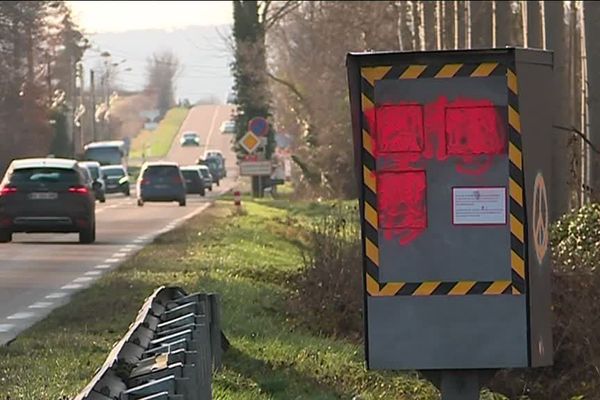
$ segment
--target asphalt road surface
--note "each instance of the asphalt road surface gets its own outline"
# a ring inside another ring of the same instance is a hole
[[[231,106],[204,105],[193,108],[180,129],[180,133],[189,130],[199,132],[202,146],[181,148],[177,137],[167,157],[171,161],[176,161],[181,165],[192,164],[208,149],[217,149],[222,151],[227,161],[228,177],[203,198],[197,195],[188,196],[187,207],[180,207],[175,203],[147,203],[142,207],[137,207],[134,192],[129,199],[121,195],[109,195],[105,204],[96,204],[97,242],[91,245],[80,245],[76,234],[16,234],[12,243],[0,245],[0,345],[6,344],[25,329],[43,318],[53,309],[68,302],[71,294],[88,286],[105,272],[117,266],[157,236],[166,232],[205,209],[218,195],[232,188],[235,183],[235,157],[230,149],[232,136],[219,133],[219,125],[230,116]]]

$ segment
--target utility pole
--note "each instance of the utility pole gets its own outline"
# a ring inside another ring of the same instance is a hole
[[[84,72],[83,63],[79,62],[77,65],[77,75],[79,79],[79,108],[84,108],[81,110],[85,110],[84,91]],[[85,140],[83,132],[83,125],[82,120],[83,114],[80,109],[77,110],[78,120],[79,138],[80,146],[80,150],[82,150],[85,143]]]
[[[97,140],[96,129],[96,106],[95,91],[94,70],[90,69],[90,86],[91,102],[92,130],[92,141],[96,141]]]

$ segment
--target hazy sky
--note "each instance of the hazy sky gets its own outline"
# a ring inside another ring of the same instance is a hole
[[[104,32],[117,32],[121,31],[154,28],[159,29],[170,29],[192,25],[215,25],[232,23],[232,1],[223,1],[68,1],[72,8],[76,19],[84,30],[89,33]]]

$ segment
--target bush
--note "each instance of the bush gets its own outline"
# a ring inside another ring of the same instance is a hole
[[[329,214],[319,219],[309,230],[309,245],[303,255],[304,267],[301,272],[292,282],[295,291],[289,303],[291,312],[297,319],[321,333],[355,338],[361,335],[363,298],[362,291],[362,260],[360,248],[360,228],[357,208],[339,204],[332,206]]]
[[[591,204],[564,216],[552,228],[551,239],[554,261],[552,300],[554,317],[553,326],[553,334],[555,354],[553,367],[518,371],[504,371],[497,375],[492,384],[494,389],[513,398],[525,393],[531,399],[597,399],[600,392],[600,274],[595,271],[600,261],[600,204]]]

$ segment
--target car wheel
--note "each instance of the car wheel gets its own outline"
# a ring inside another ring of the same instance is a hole
[[[202,189],[200,193],[200,196],[203,197],[207,194],[206,193],[204,189]]]
[[[0,243],[8,243],[12,241],[12,231],[0,230]]]
[[[130,191],[129,189],[125,191],[124,194],[126,197],[130,197]]]
[[[141,199],[137,199],[137,205],[140,207],[142,207],[144,204],[143,200]]]
[[[84,244],[90,244],[94,242],[95,240],[95,225],[90,226],[92,227],[79,231],[79,243]]]
[[[105,197],[101,197],[99,200],[100,203],[104,203],[106,202],[106,198]]]
[[[221,186],[220,185],[220,180],[217,180],[216,183],[217,187]]]
[[[179,201],[179,206],[181,207],[185,207],[186,205],[186,200],[184,199]]]

